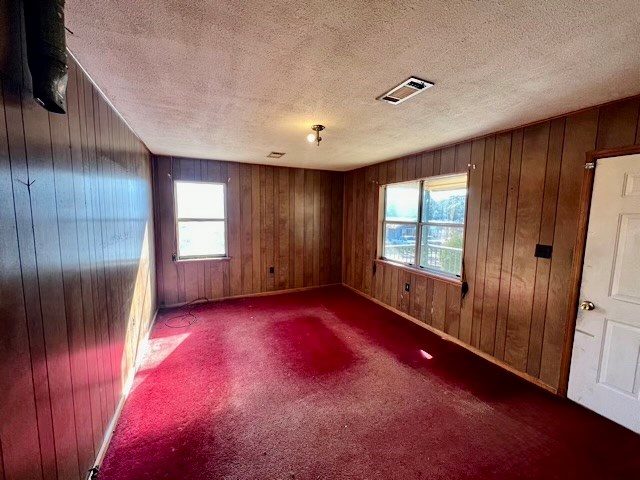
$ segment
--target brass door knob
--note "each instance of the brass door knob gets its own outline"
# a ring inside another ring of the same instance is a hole
[[[580,304],[580,309],[587,311],[590,311],[595,309],[595,305],[590,301],[582,301]]]

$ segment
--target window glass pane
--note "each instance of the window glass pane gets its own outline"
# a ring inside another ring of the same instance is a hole
[[[385,218],[389,221],[402,221],[417,222],[419,203],[419,182],[413,182],[396,185],[390,185],[386,187]]]
[[[176,190],[177,218],[196,218],[200,219],[215,218],[220,219],[224,218],[224,186],[221,184],[201,183],[183,182],[175,181]]]
[[[225,225],[224,221],[179,221],[179,257],[204,256],[220,256],[225,254]]]
[[[427,186],[425,183],[425,188],[423,192],[423,201],[422,222],[438,222],[464,224],[465,216],[466,192],[466,188],[460,188],[452,190],[427,190]]]
[[[455,275],[461,275],[463,243],[463,235],[464,231],[463,227],[447,227],[428,225],[423,225],[421,235],[420,266],[431,269]]]
[[[388,259],[404,263],[415,263],[416,239],[416,225],[398,224],[385,224],[383,256]]]

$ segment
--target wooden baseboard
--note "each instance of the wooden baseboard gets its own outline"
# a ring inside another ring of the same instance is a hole
[[[558,394],[557,390],[538,379],[524,372],[518,370],[504,362],[458,339],[427,324],[421,322],[407,314],[376,299],[348,285],[344,284],[342,285],[357,294],[369,300],[427,330],[437,335],[443,339],[456,344],[494,364],[527,381],[554,394]]]
[[[125,403],[132,388],[136,375],[142,364],[149,342],[149,337],[159,311],[157,308],[145,332],[138,348],[138,352],[136,356],[134,367],[130,370],[117,406],[113,416],[104,434],[101,446],[97,454],[94,462],[93,469],[99,469],[103,461]],[[96,478],[90,473],[88,479]]]
[[[207,303],[212,303],[226,300],[248,298],[261,297],[268,296],[291,293],[313,290],[326,287],[335,286],[341,286],[341,283],[334,283],[332,284],[317,285],[313,286],[278,290],[240,295],[230,296],[213,299],[204,298],[188,302],[184,302],[160,306],[159,309],[177,308],[188,305],[193,305]]]

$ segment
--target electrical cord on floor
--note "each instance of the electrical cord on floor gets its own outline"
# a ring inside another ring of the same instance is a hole
[[[172,328],[185,328],[194,324],[197,322],[197,317],[194,313],[198,307],[205,303],[211,301],[206,297],[199,297],[189,302],[180,308],[190,307],[187,311],[171,317],[163,321],[167,327]],[[186,319],[185,322],[178,322],[183,319]],[[172,323],[173,320],[177,320],[176,322]]]

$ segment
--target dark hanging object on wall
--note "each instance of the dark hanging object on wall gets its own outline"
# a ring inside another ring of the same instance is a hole
[[[50,112],[66,114],[66,91],[68,75],[64,18],[64,0],[24,0],[24,10],[26,33],[28,63],[32,78],[34,99]]]

